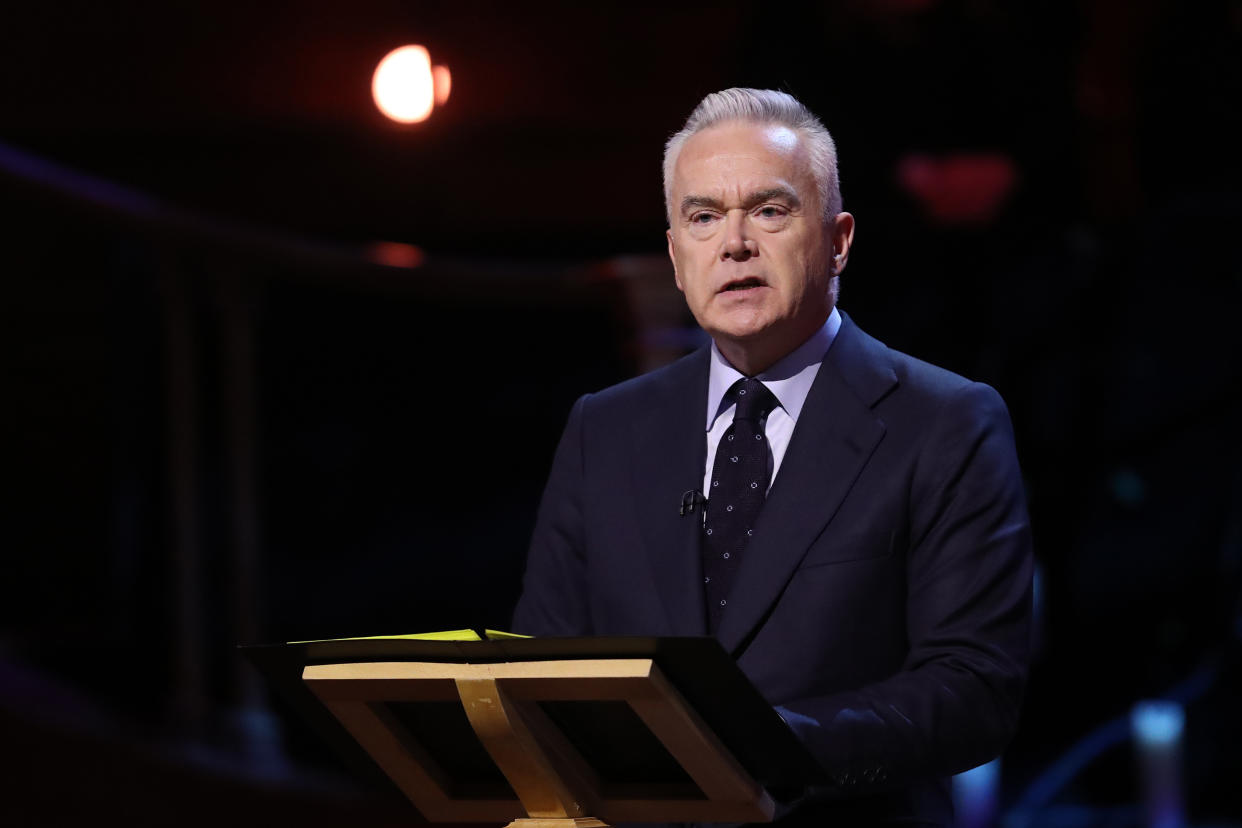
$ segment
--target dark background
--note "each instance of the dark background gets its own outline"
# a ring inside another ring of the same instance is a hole
[[[10,3],[0,14],[0,252],[5,498],[0,616],[0,719],[18,769],[3,780],[4,806],[58,825],[107,811],[139,824],[271,821],[408,823],[416,814],[350,775],[234,654],[234,643],[507,625],[541,486],[567,410],[577,396],[660,364],[699,342],[664,259],[661,146],[705,93],[732,85],[785,88],[818,112],[838,140],[845,203],[859,224],[840,304],[868,331],[895,347],[997,387],[1010,405],[1027,482],[1040,566],[1040,647],[1021,730],[1002,762],[1001,810],[1033,824],[1140,824],[1142,790],[1121,720],[1137,700],[1173,696],[1185,703],[1184,795],[1192,824],[1237,824],[1242,552],[1242,257],[1238,245],[1242,3],[895,0],[793,4],[293,2]],[[452,97],[423,125],[388,123],[370,102],[370,72],[390,48],[420,42],[453,71]]]

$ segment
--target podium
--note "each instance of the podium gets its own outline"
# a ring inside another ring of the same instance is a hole
[[[363,639],[242,647],[284,696],[346,755],[380,769],[430,822],[510,822],[512,828],[595,828],[615,822],[761,822],[773,819],[774,797],[827,781],[816,762],[713,638],[592,637],[450,641]]]

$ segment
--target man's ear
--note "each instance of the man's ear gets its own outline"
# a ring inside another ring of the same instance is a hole
[[[666,230],[666,236],[668,244],[668,254],[673,266],[675,283],[680,292],[684,292],[684,288],[677,267],[677,262],[673,237],[671,228]]]
[[[830,230],[834,254],[832,264],[832,273],[838,276],[847,264],[855,227],[854,217],[849,212],[841,212],[834,219]]]

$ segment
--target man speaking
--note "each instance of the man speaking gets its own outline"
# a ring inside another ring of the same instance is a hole
[[[855,219],[842,209],[834,142],[817,118],[794,98],[781,92],[733,88],[706,96],[665,149],[664,176],[669,248],[677,285],[712,344],[670,366],[577,400],[559,445],[538,516],[513,629],[535,635],[714,635],[824,766],[835,785],[806,793],[782,819],[782,824],[950,824],[949,777],[1000,753],[1015,728],[1028,658],[1032,562],[1030,532],[1008,414],[996,391],[895,351],[861,331],[836,305],[839,277],[849,258]]]

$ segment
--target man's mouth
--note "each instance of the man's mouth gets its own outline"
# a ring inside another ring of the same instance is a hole
[[[721,292],[737,291],[760,287],[764,286],[764,282],[757,277],[749,277],[737,280],[727,283],[721,290]]]

